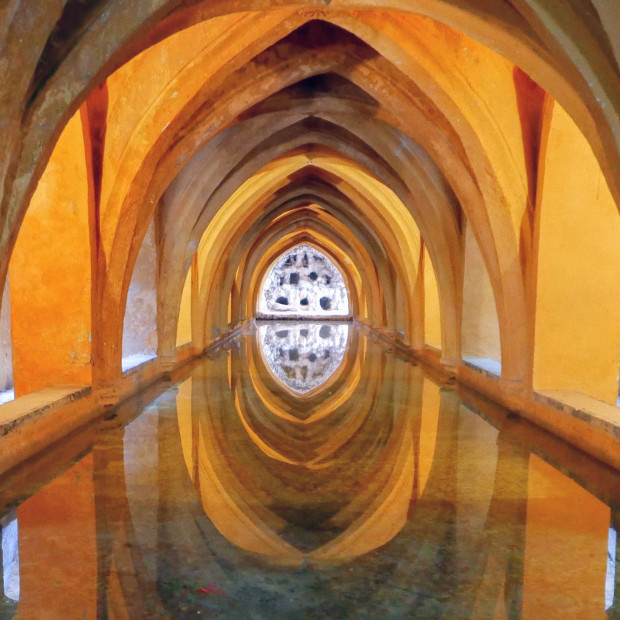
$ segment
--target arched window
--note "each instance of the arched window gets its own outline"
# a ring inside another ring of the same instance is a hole
[[[342,275],[332,261],[311,245],[301,244],[289,250],[275,262],[263,282],[258,301],[258,316],[286,316],[300,318],[346,317],[350,314],[347,286]]]

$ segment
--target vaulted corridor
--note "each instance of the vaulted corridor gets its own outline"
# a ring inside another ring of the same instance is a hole
[[[620,329],[620,142],[618,52],[620,12],[594,1],[565,8],[564,3],[488,2],[483,10],[474,3],[437,0],[404,7],[393,3],[250,2],[182,3],[160,1],[149,5],[69,2],[30,8],[11,1],[0,16],[3,25],[2,168],[0,278],[7,278],[2,307],[3,383],[17,398],[54,386],[92,386],[97,402],[108,406],[243,325],[257,314],[257,296],[266,268],[288,248],[307,242],[328,255],[345,277],[354,318],[509,406],[531,411],[532,404],[550,399],[589,410],[617,402]],[[618,466],[617,437],[564,426],[551,407],[530,417]],[[123,379],[123,370],[142,368],[132,383]],[[606,425],[618,414],[601,407]]]
[[[0,317],[0,475],[65,443],[68,437],[185,372],[202,355],[252,329],[266,348],[261,358],[299,402],[340,379],[355,330],[373,334],[449,390],[468,389],[615,470],[620,470],[620,5],[604,0],[185,0],[55,0],[48,2],[7,1],[0,6],[0,281],[4,284]],[[278,341],[292,319],[327,320],[330,348],[305,349],[303,329],[317,337],[321,328],[299,327]]]

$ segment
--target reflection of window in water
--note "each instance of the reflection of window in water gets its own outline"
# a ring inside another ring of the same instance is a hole
[[[616,572],[617,570],[616,562],[617,558],[616,554],[617,550],[617,531],[612,526],[609,531],[608,544],[608,559],[605,594],[605,608],[606,610],[612,607],[614,603],[615,593]]]
[[[2,536],[1,540],[2,548],[3,588],[3,593],[5,598],[15,602],[19,601],[20,591],[19,559],[18,538],[18,522],[14,510],[4,516],[0,521]]]
[[[259,298],[258,312],[263,315],[280,316],[304,316],[318,318],[322,316],[349,316],[349,303],[346,285],[340,272],[328,258],[311,246],[303,244],[290,250],[279,259],[265,278]]]
[[[269,323],[259,325],[259,340],[263,355],[276,377],[289,388],[298,393],[305,394],[325,383],[336,372],[344,357],[348,340],[349,328],[347,324],[306,323]]]

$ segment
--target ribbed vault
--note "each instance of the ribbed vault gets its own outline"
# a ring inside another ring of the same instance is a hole
[[[4,158],[0,166],[0,277],[10,268],[16,375],[19,394],[62,381],[94,385],[100,392],[112,391],[121,378],[123,322],[144,236],[154,236],[156,284],[158,367],[168,369],[254,317],[260,280],[274,258],[297,243],[312,243],[337,261],[348,285],[354,318],[456,373],[464,360],[490,359],[501,371],[497,391],[514,398],[569,384],[612,403],[617,391],[620,298],[609,290],[618,278],[620,143],[619,17],[600,0],[570,2],[435,0],[376,2],[363,1],[135,2],[122,6],[102,0],[86,6],[73,2],[35,7],[28,15],[20,4],[4,11],[4,62],[21,69],[2,88]],[[55,252],[81,275],[25,293],[31,273],[55,260]],[[56,337],[62,331],[65,344],[58,353],[63,372],[32,370],[38,365],[34,342]],[[551,334],[562,334],[561,346],[575,346],[556,372]],[[583,318],[561,302],[574,288],[578,279]],[[38,335],[28,334],[27,325],[43,306],[51,310]],[[61,305],[68,295],[84,311],[62,321]],[[601,364],[584,373],[577,368],[582,357],[600,356]],[[598,329],[581,327],[599,311],[605,316]],[[441,352],[429,349],[430,332],[441,333]],[[558,168],[554,163],[570,150],[575,159]],[[40,248],[41,226],[50,234],[45,251]]]

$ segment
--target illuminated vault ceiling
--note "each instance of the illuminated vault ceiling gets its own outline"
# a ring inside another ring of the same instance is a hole
[[[288,1],[84,2],[73,1],[24,5],[12,1],[0,10],[3,67],[7,67],[0,97],[2,156],[0,163],[0,272],[4,276],[22,221],[32,205],[53,203],[68,193],[50,180],[61,171],[75,188],[74,209],[86,224],[85,246],[93,263],[85,271],[83,332],[93,336],[83,347],[93,382],[108,385],[120,376],[123,318],[133,267],[150,222],[156,221],[158,357],[167,361],[175,357],[182,323],[196,351],[254,314],[262,280],[276,257],[304,242],[332,256],[347,285],[352,316],[419,351],[429,342],[429,298],[439,297],[434,325],[443,363],[456,368],[463,356],[463,342],[478,328],[464,314],[467,248],[477,246],[499,337],[502,377],[511,389],[531,388],[535,365],[534,352],[540,204],[563,183],[543,183],[554,145],[548,138],[567,113],[575,133],[591,148],[593,177],[618,203],[620,171],[620,77],[618,69],[620,17],[604,0],[541,2],[534,0]],[[63,295],[40,301],[47,308]]]

